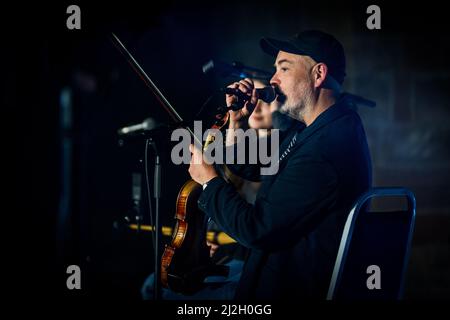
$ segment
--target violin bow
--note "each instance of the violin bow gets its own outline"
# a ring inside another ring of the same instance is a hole
[[[145,84],[154,94],[160,103],[163,107],[168,113],[175,122],[177,124],[181,125],[183,122],[183,120],[167,99],[142,68],[136,60],[120,40],[114,33],[111,33],[111,40],[114,45],[118,50],[126,59],[132,68],[137,74]],[[185,127],[200,146],[203,144],[199,139],[187,125]]]

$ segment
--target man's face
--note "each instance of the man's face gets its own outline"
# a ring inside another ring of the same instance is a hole
[[[298,120],[302,120],[305,110],[310,104],[313,98],[314,92],[314,83],[310,72],[312,67],[313,63],[304,56],[288,53],[280,50],[275,62],[276,72],[270,81],[270,83],[278,88],[285,96],[285,100],[280,110],[287,113]]]

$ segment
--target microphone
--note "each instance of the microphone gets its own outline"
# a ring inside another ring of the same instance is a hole
[[[156,129],[162,126],[162,125],[158,123],[152,118],[147,118],[141,123],[124,127],[123,127],[118,130],[118,134],[121,135],[128,135],[130,134],[142,132],[149,131]]]
[[[270,103],[274,101],[276,97],[275,89],[271,86],[267,86],[265,87],[256,89],[257,98],[262,100],[267,103]],[[226,94],[234,95],[237,96],[239,100],[241,100],[245,102],[250,100],[251,98],[252,97],[244,93],[238,89],[231,88],[227,88],[224,90]]]

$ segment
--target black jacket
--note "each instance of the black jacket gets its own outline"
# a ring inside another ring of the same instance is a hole
[[[325,111],[309,126],[302,130],[297,127],[287,134],[280,148],[281,155],[295,135],[296,141],[287,156],[281,160],[278,174],[264,177],[254,205],[250,205],[239,196],[233,187],[218,177],[211,180],[199,198],[199,207],[218,224],[220,228],[243,245],[251,249],[244,268],[236,294],[236,299],[267,299],[309,297],[325,299],[330,281],[339,243],[346,217],[357,197],[371,186],[371,162],[365,134],[359,115],[339,102]]]

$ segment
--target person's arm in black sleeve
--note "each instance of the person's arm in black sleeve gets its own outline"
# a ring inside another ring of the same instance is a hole
[[[255,205],[251,205],[241,198],[234,188],[222,179],[217,177],[208,182],[207,186],[199,198],[199,207],[218,224],[220,228],[243,245],[250,248],[273,250],[280,249],[300,238],[323,217],[327,207],[333,204],[336,198],[337,175],[331,165],[323,160],[319,160],[300,155],[292,155],[293,157],[284,169],[275,179],[267,195],[262,196],[257,199]]]
[[[256,182],[260,181],[260,173],[261,165],[259,162],[255,164],[249,164],[249,157],[247,153],[245,156],[245,164],[237,163],[236,158],[238,147],[238,143],[231,146],[227,146],[224,150],[224,155],[227,154],[227,149],[233,149],[232,154],[236,155],[231,164],[228,160],[226,165],[231,172],[233,174],[243,179],[251,181]],[[246,151],[250,150],[249,145],[250,142],[246,138],[246,142],[239,142],[246,144],[242,149]]]

